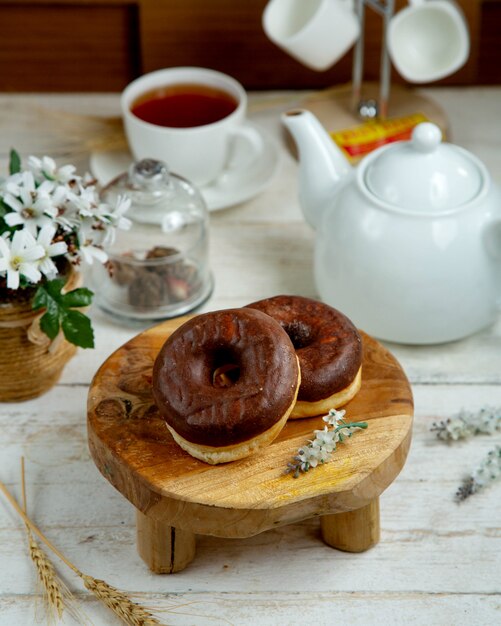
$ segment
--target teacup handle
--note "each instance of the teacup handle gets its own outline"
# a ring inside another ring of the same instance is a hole
[[[263,138],[256,128],[247,125],[243,125],[231,131],[231,143],[230,150],[227,162],[226,169],[232,171],[243,169],[249,167],[263,151],[264,145]],[[239,158],[237,145],[239,141],[244,141],[248,146],[248,150],[244,158]]]

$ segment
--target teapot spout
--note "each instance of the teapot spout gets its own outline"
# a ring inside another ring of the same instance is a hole
[[[352,168],[345,157],[315,116],[307,110],[295,109],[283,114],[282,121],[293,137],[298,148],[300,165],[299,184],[299,201],[306,220],[315,228],[319,224],[323,211],[330,205],[339,188],[340,181],[348,175]]]

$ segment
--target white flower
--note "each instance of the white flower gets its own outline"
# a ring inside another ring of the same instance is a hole
[[[58,190],[60,194],[59,198],[56,199],[53,193],[54,202],[58,210],[57,215],[55,218],[55,222],[64,230],[68,232],[78,229],[81,223],[81,219],[76,208],[69,198],[70,192],[67,187],[59,187]]]
[[[9,175],[2,184],[2,191],[3,191],[17,197],[28,187],[31,191],[41,186],[41,183],[45,183],[42,188],[45,193],[50,193],[54,186],[54,182],[46,180],[39,181],[35,179],[32,172],[28,171],[22,171]]]
[[[15,195],[9,191],[3,196],[3,200],[13,211],[7,213],[4,217],[5,222],[11,227],[21,225],[28,229],[32,235],[36,235],[38,229],[53,222],[53,218],[57,215],[57,209],[54,205],[50,193],[54,187],[52,183],[45,181],[37,189],[32,172],[23,172],[20,179],[20,183],[17,187],[17,192]],[[13,190],[13,184],[8,186]]]
[[[110,207],[109,205],[99,205],[100,214],[99,218],[106,226],[106,237],[102,245],[109,246],[114,243],[117,229],[125,230],[129,230],[132,224],[132,222],[123,215],[129,210],[131,204],[131,200],[125,196],[119,196],[114,207]]]
[[[45,254],[39,261],[39,270],[50,279],[54,278],[58,272],[57,268],[51,257],[55,257],[60,256],[66,253],[68,249],[67,245],[64,241],[52,242],[56,232],[56,228],[52,224],[47,224],[39,232],[36,243],[40,245],[43,249]]]
[[[96,245],[100,246],[105,244],[108,237],[106,227],[101,223],[91,217],[87,218],[82,218],[78,226],[79,238],[80,245]]]
[[[94,216],[94,217],[107,225],[113,226],[127,231],[130,228],[131,224],[130,220],[123,215],[130,208],[131,200],[125,196],[118,196],[115,206],[113,207],[106,203],[100,203]]]
[[[79,250],[80,255],[84,262],[90,265],[93,264],[94,259],[103,264],[108,260],[108,256],[102,249],[92,245],[83,245]]]
[[[471,475],[466,477],[456,493],[455,498],[457,502],[461,502],[470,496],[476,493],[490,484],[498,480],[501,476],[501,445],[497,445],[494,449],[490,450],[479,466],[473,471]]]
[[[495,433],[496,430],[501,430],[501,410],[495,411],[483,408],[480,412],[480,422],[477,427],[480,432],[491,435]]]
[[[325,422],[331,426],[336,426],[340,424],[338,423],[343,422],[346,411],[342,410],[339,411],[335,409],[331,409],[328,414],[321,419]]]
[[[2,183],[2,188],[5,192],[10,193],[14,195],[19,195],[19,188],[22,183],[23,179],[22,172],[17,173],[13,174],[6,178]]]
[[[68,200],[69,204],[80,217],[83,218],[94,216],[98,203],[98,196],[96,188],[92,185],[85,187],[78,183],[74,188],[68,191]]]
[[[77,178],[75,174],[76,168],[72,165],[65,165],[58,168],[55,162],[52,158],[45,156],[40,159],[34,156],[30,156],[27,161],[27,165],[34,175],[39,181],[46,179],[52,181],[56,181],[64,184]]]
[[[108,260],[108,256],[103,250],[95,245],[93,241],[85,238],[85,234],[81,230],[78,234],[79,249],[76,255],[89,265],[93,264],[94,259],[104,264]]]
[[[74,229],[78,224],[79,220],[75,210],[68,201],[69,188],[63,185],[57,185],[54,189],[51,195],[51,200],[53,205],[56,210],[56,215],[54,218],[54,222],[65,230],[70,231]]]
[[[131,222],[122,215],[130,207],[130,199],[123,197],[119,197],[115,207],[102,203],[92,208],[83,209],[80,211],[81,221],[79,228],[83,235],[83,238],[90,244],[101,247],[108,247],[114,243],[117,227],[126,230],[131,226]]]
[[[473,477],[479,486],[485,486],[490,482],[497,480],[501,475],[501,446],[498,446],[494,449],[489,451],[489,452],[477,469],[473,473]]]
[[[455,440],[468,436],[469,429],[467,424],[463,420],[459,418],[453,418],[448,422],[446,430],[448,434],[448,438]]]
[[[314,431],[315,435],[315,438],[311,444],[315,447],[320,447],[327,452],[330,453],[336,448],[336,444],[339,440],[339,433],[331,430],[326,426],[323,430],[318,430]]]
[[[7,287],[10,289],[18,289],[21,275],[33,283],[37,283],[41,278],[41,274],[37,267],[39,260],[43,257],[45,253],[43,248],[35,242],[29,232],[23,229],[15,232],[11,241],[0,236],[0,272],[7,274]]]
[[[310,467],[314,468],[318,465],[320,454],[318,448],[314,448],[310,446],[308,446],[298,450],[298,454],[297,459],[299,461],[300,467],[302,471],[307,471]]]
[[[331,460],[332,456],[333,449],[329,449],[330,446],[325,447],[325,446],[320,445],[320,443],[315,440],[312,444],[312,448],[316,450],[318,460],[321,464]]]
[[[103,222],[93,218],[83,218],[77,228],[80,245],[92,245],[100,248],[104,248],[112,245],[115,239],[115,228]]]

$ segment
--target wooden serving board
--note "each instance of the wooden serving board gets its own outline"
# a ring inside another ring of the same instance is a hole
[[[175,571],[185,566],[194,555],[194,533],[228,537],[249,537],[276,526],[323,515],[322,536],[330,545],[356,551],[365,549],[377,542],[379,534],[378,497],[391,483],[403,467],[411,440],[413,405],[411,388],[403,371],[394,357],[374,339],[362,333],[364,351],[361,390],[345,408],[348,421],[369,420],[369,427],[339,445],[331,461],[295,479],[284,471],[298,449],[310,439],[314,430],[324,427],[321,417],[289,421],[276,440],[260,453],[232,463],[212,466],[193,458],[175,443],[154,405],[151,388],[153,361],[167,337],[188,317],[167,321],[138,335],[110,356],[95,375],[88,396],[88,432],[91,454],[100,471],[138,510],[139,552],[154,571]],[[174,551],[174,529],[181,556],[176,562]],[[358,523],[361,537],[352,536]],[[350,527],[348,537],[342,521]]]

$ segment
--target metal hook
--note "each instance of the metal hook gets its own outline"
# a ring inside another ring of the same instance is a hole
[[[359,18],[361,35],[355,47],[352,78],[352,88],[353,106],[364,120],[377,117],[385,119],[387,115],[390,90],[391,66],[387,48],[387,33],[390,21],[394,11],[394,0],[356,0],[356,10]],[[383,26],[381,47],[380,72],[379,101],[373,100],[364,100],[361,95],[364,65],[365,21],[365,6],[369,6],[383,18]]]

